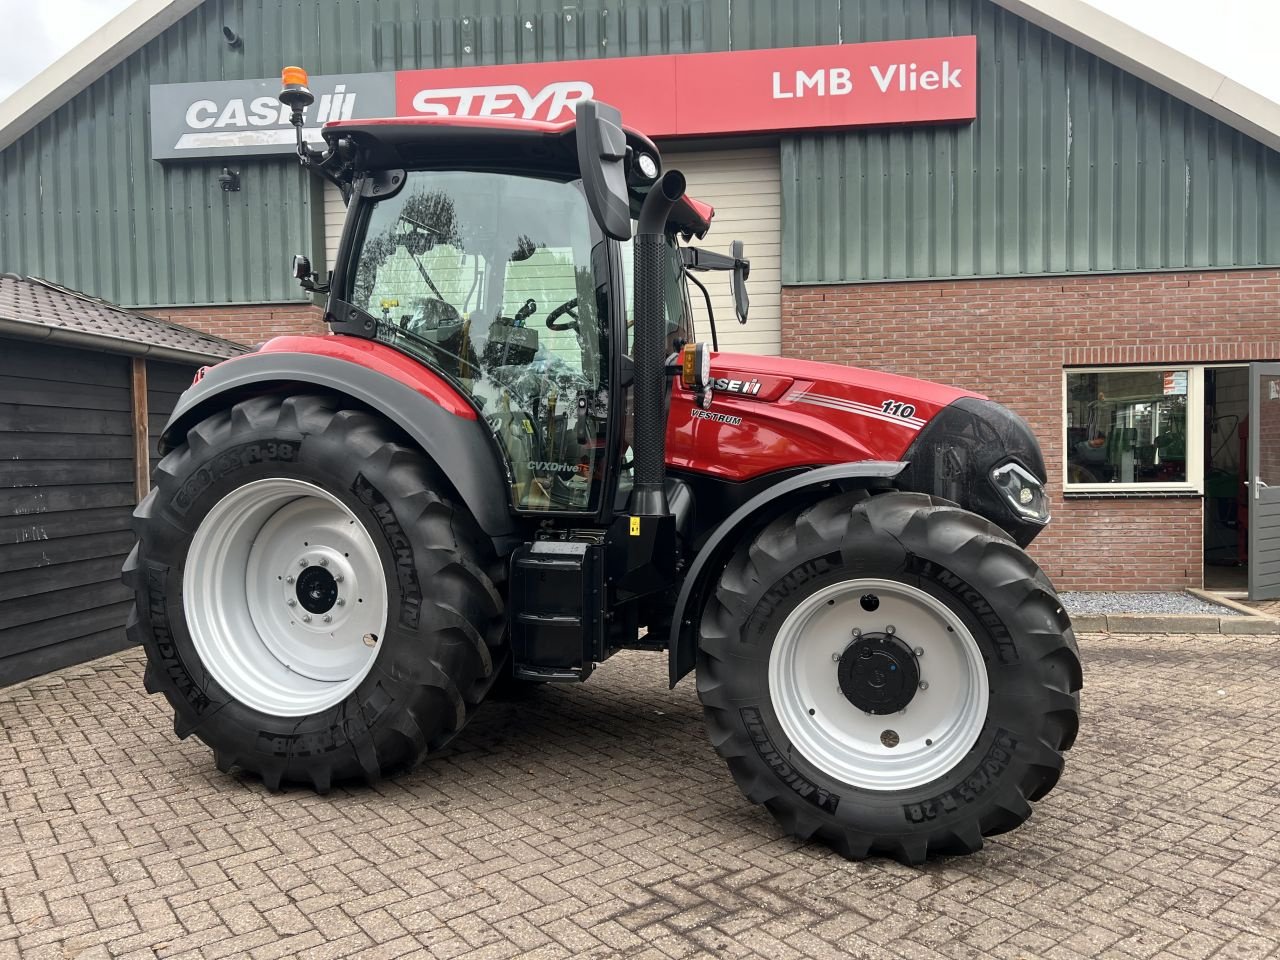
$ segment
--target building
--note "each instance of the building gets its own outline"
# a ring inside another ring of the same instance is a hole
[[[560,113],[586,90],[619,104],[631,123],[658,136],[669,160],[688,173],[692,191],[718,208],[714,240],[744,239],[752,262],[752,323],[724,335],[725,347],[865,365],[982,390],[1028,417],[1046,447],[1057,520],[1034,551],[1061,588],[1166,589],[1230,581],[1240,576],[1247,506],[1240,426],[1248,419],[1247,361],[1280,359],[1280,108],[1078,0],[814,0],[731,5],[727,0],[581,0],[473,5],[445,0],[408,0],[393,7],[347,0],[310,0],[287,8],[260,0],[142,0],[0,108],[0,268],[41,275],[247,344],[284,332],[321,330],[320,312],[287,277],[288,255],[307,250],[319,267],[334,254],[342,199],[298,168],[274,97],[282,64],[305,64],[320,98],[310,119],[420,112]]]
[[[159,431],[198,367],[243,352],[243,347],[188,329],[120,309],[43,282],[0,275],[0,469],[0,686],[124,648],[125,622],[133,599],[120,579],[120,569],[134,541],[129,522],[134,506],[147,491]]]

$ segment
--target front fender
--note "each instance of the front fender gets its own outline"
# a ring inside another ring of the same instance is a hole
[[[690,566],[674,608],[669,638],[669,675],[671,688],[692,670],[696,662],[698,640],[697,625],[705,600],[733,550],[743,542],[744,536],[806,498],[817,499],[830,493],[872,487],[892,488],[896,479],[908,465],[904,461],[860,461],[822,467],[787,478],[750,499],[721,523],[708,538]]]
[[[161,453],[183,442],[188,429],[216,409],[257,393],[282,389],[317,388],[347,396],[380,413],[408,435],[434,461],[485,533],[496,540],[514,533],[505,468],[487,427],[467,402],[449,383],[408,357],[383,345],[347,337],[289,337],[270,342],[263,350],[214,365],[181,396],[161,436]]]

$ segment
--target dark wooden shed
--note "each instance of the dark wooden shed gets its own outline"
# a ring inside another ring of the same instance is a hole
[[[118,574],[133,541],[129,520],[134,506],[147,491],[159,431],[198,367],[244,352],[243,346],[137,313],[38,280],[0,275],[0,686],[124,648],[129,595]]]

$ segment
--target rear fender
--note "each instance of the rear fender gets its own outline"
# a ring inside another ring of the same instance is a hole
[[[790,477],[765,490],[745,503],[714,530],[695,558],[684,581],[674,609],[669,638],[669,679],[672,687],[695,667],[698,645],[697,628],[703,606],[733,551],[741,545],[746,537],[783,512],[806,500],[817,500],[833,494],[859,488],[896,488],[895,480],[908,465],[903,461],[861,461],[822,467]]]
[[[264,350],[215,365],[182,395],[163,432],[160,446],[163,453],[183,442],[188,429],[215,410],[252,395],[285,389],[298,391],[313,388],[344,395],[380,413],[409,436],[434,461],[487,535],[498,540],[514,533],[514,522],[509,509],[505,467],[485,424],[457,390],[427,368],[389,348],[363,340],[347,345],[348,337],[290,337],[269,343]]]

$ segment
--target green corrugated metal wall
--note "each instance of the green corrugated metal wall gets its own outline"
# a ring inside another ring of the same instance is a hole
[[[0,155],[0,269],[40,275],[126,304],[155,305],[301,299],[285,268],[289,253],[316,248],[315,184],[288,160],[236,160],[242,191],[223,195],[215,179],[224,162],[159,164],[149,159],[148,86],[154,83],[272,76],[283,63],[298,62],[322,73],[750,48],[977,33],[981,66],[979,120],[967,127],[858,132],[783,139],[784,282],[1197,266],[1233,266],[1280,262],[1280,235],[1265,226],[1280,223],[1280,161],[1274,153],[982,0],[594,0],[576,3],[551,0],[207,0],[200,8],[98,81]],[[220,35],[225,23],[245,37],[242,50],[229,50]]]
[[[969,126],[857,131],[783,140],[783,283],[1271,265],[1280,263],[1280,154],[985,0],[884,0],[877,4],[846,2],[839,32],[845,42],[974,33],[979,39],[979,118]]]

